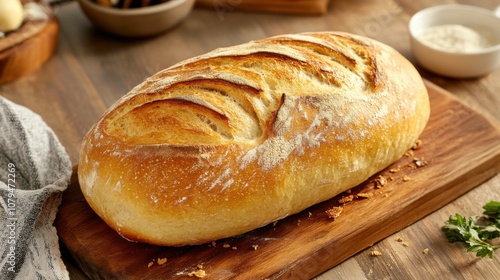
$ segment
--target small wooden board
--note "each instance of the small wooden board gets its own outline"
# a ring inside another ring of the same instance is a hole
[[[48,14],[48,19],[44,20],[33,20],[24,22],[22,26],[17,30],[0,39],[0,84],[4,84],[15,80],[40,68],[53,54],[57,47],[58,38],[60,29],[58,20],[52,12],[51,7],[43,2],[38,3],[45,8]],[[39,2],[35,0],[31,1],[25,0],[23,3],[32,2]]]
[[[328,201],[313,206],[300,213],[237,237],[217,241],[213,244],[179,247],[161,247],[126,241],[110,228],[96,215],[83,198],[75,174],[68,189],[64,194],[63,201],[55,223],[61,240],[85,273],[92,279],[194,279],[188,275],[201,269],[206,273],[205,279],[304,279],[312,277],[322,272],[445,205],[500,171],[500,133],[498,127],[442,89],[427,82],[431,103],[431,118],[421,138],[424,144],[410,156],[405,156],[388,168],[361,185]],[[342,205],[343,211],[335,221],[327,217],[324,211]],[[373,182],[379,174],[388,180],[384,186],[377,188]],[[338,199],[353,194],[353,201],[343,204]],[[427,162],[425,166],[417,167],[415,163],[416,158]],[[359,193],[368,194],[368,198],[359,197]]]

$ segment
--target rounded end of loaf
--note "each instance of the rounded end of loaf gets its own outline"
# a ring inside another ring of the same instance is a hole
[[[330,32],[283,35],[215,51],[180,63],[156,74],[134,89],[111,107],[84,138],[79,166],[79,179],[83,194],[94,211],[109,225],[127,239],[159,245],[176,246],[199,244],[244,233],[300,211],[357,185],[400,158],[416,141],[426,125],[430,112],[427,91],[420,76],[411,63],[390,47],[369,39],[345,33]]]

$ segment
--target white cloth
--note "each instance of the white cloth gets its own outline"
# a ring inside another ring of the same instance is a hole
[[[0,247],[0,279],[20,279],[24,280],[37,279],[60,280],[69,279],[69,275],[61,258],[57,234],[53,224],[62,196],[62,191],[68,186],[71,174],[71,160],[53,132],[40,117],[31,111],[0,96],[0,220],[1,224]]]

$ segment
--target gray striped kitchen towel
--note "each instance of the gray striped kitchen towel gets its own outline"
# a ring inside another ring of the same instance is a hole
[[[59,280],[69,279],[68,273],[61,257],[56,229],[53,224],[62,195],[63,190],[68,186],[71,173],[71,163],[69,157],[52,130],[47,125],[37,114],[0,96],[0,220],[1,224],[0,235],[0,279],[49,279]]]

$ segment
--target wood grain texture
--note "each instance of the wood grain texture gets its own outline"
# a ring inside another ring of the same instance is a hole
[[[177,27],[158,37],[136,40],[123,40],[111,37],[96,30],[83,14],[76,3],[69,3],[58,7],[57,12],[61,30],[57,51],[40,69],[7,84],[0,84],[1,95],[38,113],[54,131],[65,148],[74,164],[78,162],[80,145],[82,138],[105,110],[125,93],[151,75],[180,61],[215,49],[281,34],[331,30],[346,31],[370,37],[392,46],[411,61],[415,61],[409,45],[407,24],[412,14],[423,8],[443,4],[456,3],[474,5],[491,10],[498,5],[498,0],[425,0],[421,1],[401,0],[360,0],[356,1],[331,1],[327,12],[321,16],[286,15],[269,13],[247,12],[237,8],[223,12],[222,18],[213,8],[193,10],[191,15]],[[493,260],[475,258],[473,254],[466,254],[461,244],[448,244],[442,235],[441,227],[448,216],[458,212],[468,216],[480,214],[482,205],[492,199],[500,200],[500,173],[487,181],[419,221],[367,248],[317,277],[317,279],[443,279],[443,274],[452,279],[500,278],[500,254],[496,253]],[[451,79],[440,77],[419,68],[420,72],[424,77],[450,92],[464,103],[500,123],[500,68],[485,76],[472,79]],[[63,247],[63,259],[69,271],[71,280],[89,280]],[[409,248],[394,240],[396,236],[403,236],[410,244]],[[374,258],[369,255],[374,248],[384,254],[380,257]],[[429,254],[422,254],[422,248],[430,248]]]
[[[500,175],[497,175],[483,184],[415,223],[391,235],[315,278],[315,280],[346,279],[364,280],[373,279],[498,279],[500,274],[498,268],[498,263],[500,256],[497,252],[492,260],[488,259],[477,259],[473,253],[467,254],[463,245],[458,243],[448,243],[441,229],[448,217],[458,212],[468,216],[481,214],[483,210],[480,206],[491,200],[500,200]],[[382,255],[378,257],[371,256],[371,252],[378,250]],[[425,254],[424,249],[429,249]]]
[[[54,15],[50,15],[48,20],[27,21],[17,30],[9,34],[4,38],[0,39],[0,84],[11,82],[40,68],[53,54],[57,47],[59,32],[59,22]]]
[[[444,90],[427,82],[431,100],[431,118],[421,138],[423,142],[422,147],[414,151],[414,155],[406,156],[363,184],[326,202],[316,205],[278,222],[236,237],[218,241],[214,244],[180,247],[160,247],[126,241],[105,224],[90,208],[81,193],[75,176],[65,195],[55,224],[61,239],[80,266],[91,279],[183,279],[201,267],[208,275],[203,279],[303,279],[313,277],[436,210],[493,176],[500,170],[500,131],[490,121],[459,101]],[[344,207],[341,215],[335,220],[328,218],[324,211],[339,206]],[[384,186],[376,187],[374,181],[379,174],[389,180]],[[340,203],[339,199],[349,195],[355,196],[351,202]],[[415,163],[416,158],[424,161],[428,164],[418,168]],[[369,198],[364,198],[359,194],[368,194]]]

